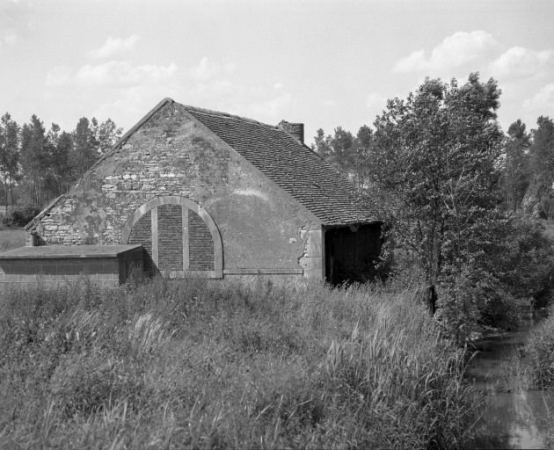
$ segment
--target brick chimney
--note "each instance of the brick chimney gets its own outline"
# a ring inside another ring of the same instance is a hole
[[[304,144],[304,123],[290,123],[282,119],[278,126],[285,131],[294,137],[298,141],[302,144]]]

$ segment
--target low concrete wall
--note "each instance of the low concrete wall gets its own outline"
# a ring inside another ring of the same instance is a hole
[[[94,286],[100,289],[114,288],[125,282],[134,268],[142,272],[142,246],[115,246],[111,247],[93,246],[65,247],[25,247],[0,254],[0,292],[5,292],[10,289],[21,289],[38,287],[51,288],[71,286],[86,280]]]

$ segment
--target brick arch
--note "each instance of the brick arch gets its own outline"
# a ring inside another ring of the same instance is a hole
[[[183,269],[193,274],[205,276],[212,278],[222,278],[223,274],[223,248],[221,236],[217,227],[214,221],[207,211],[195,202],[184,197],[176,196],[155,197],[143,204],[129,216],[123,228],[120,242],[126,245],[129,241],[133,228],[141,219],[143,220],[150,215],[154,224],[157,219],[157,213],[159,208],[165,205],[177,205],[181,207],[182,211],[183,228],[185,228],[185,217],[188,217],[188,211],[191,211],[197,215],[207,227],[209,231],[213,245],[213,270],[191,270]],[[152,247],[154,261],[158,262],[157,245]],[[152,236],[158,238],[157,233],[157,221],[155,227],[151,230]],[[188,224],[187,226],[187,233],[183,233],[184,241],[188,242]],[[188,264],[185,257],[183,257],[183,265]]]

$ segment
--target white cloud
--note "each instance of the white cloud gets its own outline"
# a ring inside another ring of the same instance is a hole
[[[367,96],[366,103],[366,107],[370,110],[372,111],[378,109],[384,109],[386,105],[387,99],[386,97],[379,93],[371,93]]]
[[[399,60],[395,65],[393,70],[398,73],[421,72],[431,72],[440,74],[472,64],[480,64],[488,58],[499,48],[499,44],[495,40],[492,35],[484,31],[475,31],[471,32],[458,32],[444,39],[440,44],[433,48],[428,57],[424,49],[415,51],[408,56]]]
[[[102,47],[92,51],[89,53],[91,57],[98,58],[108,58],[113,56],[119,53],[133,50],[140,39],[138,35],[133,35],[127,38],[114,38],[110,36]]]
[[[204,56],[197,65],[194,66],[188,71],[192,79],[197,81],[204,82],[223,75],[228,76],[233,73],[235,69],[235,65],[231,63],[222,64],[209,58]]]
[[[204,57],[195,65],[186,72],[188,79],[184,93],[185,98],[181,101],[185,103],[245,116],[272,123],[279,119],[282,114],[294,101],[293,96],[285,90],[283,84],[279,82],[268,85],[249,85],[235,76],[236,65],[231,62],[223,63]]]
[[[523,106],[526,111],[533,117],[537,117],[541,115],[547,115],[552,117],[552,111],[554,111],[554,83],[549,83],[544,86],[532,97],[524,101]]]
[[[180,69],[173,63],[165,65],[137,64],[126,61],[111,60],[100,64],[88,64],[79,68],[59,66],[50,70],[45,84],[60,97],[70,92],[72,98],[78,97],[81,104],[88,104],[87,109],[97,117],[110,117],[122,126],[130,127],[163,98],[170,97],[182,103],[249,117],[265,122],[275,124],[284,117],[290,116],[290,110],[294,104],[295,98],[280,82],[254,85],[235,74],[235,65],[231,63],[223,63],[205,57],[192,66]]]
[[[168,82],[175,74],[178,68],[174,62],[166,66],[160,66],[148,64],[142,65],[135,65],[127,61],[110,61],[96,65],[87,65],[83,66],[77,70],[65,67],[57,67],[50,70],[47,76],[46,84],[51,87],[72,84],[83,87],[100,86],[129,86],[158,84]]]
[[[9,31],[4,34],[3,39],[2,39],[4,43],[10,46],[14,46],[17,42],[19,38],[17,34],[13,31]]]
[[[489,67],[494,77],[504,77],[508,78],[517,77],[526,77],[540,75],[543,69],[547,68],[549,62],[552,61],[554,53],[552,50],[537,51],[517,46],[509,49],[497,58]]]
[[[246,107],[247,115],[250,115],[254,118],[261,118],[276,119],[288,105],[290,105],[293,99],[292,95],[287,92],[281,92],[273,97],[259,102],[253,102]]]
[[[148,86],[147,85],[126,87],[118,90],[118,94],[116,99],[111,99],[99,104],[93,111],[91,115],[99,118],[110,117],[120,126],[129,128],[139,121],[142,117],[164,98],[168,97],[173,98],[177,101],[182,94],[181,86],[177,83],[171,83],[173,84]]]
[[[63,66],[53,67],[47,74],[46,81],[46,86],[51,87],[63,86],[70,83],[73,76],[73,69]]]

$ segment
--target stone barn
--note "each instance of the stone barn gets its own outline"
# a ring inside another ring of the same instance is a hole
[[[161,273],[169,277],[200,276],[213,279],[262,276],[285,279],[313,279],[334,282],[371,279],[381,251],[381,221],[376,211],[358,202],[350,182],[303,143],[303,125],[285,122],[272,126],[238,116],[187,106],[166,98],[124,135],[117,145],[100,159],[69,192],[52,202],[26,227],[36,250],[24,248],[0,256],[0,282],[35,282],[41,274],[47,281],[49,274],[59,280],[82,273],[95,275],[94,268],[86,269],[86,260],[95,261],[96,267],[103,267],[93,255],[106,255],[113,269],[106,284],[124,282],[128,269],[118,261],[133,261],[147,273]],[[81,267],[71,263],[70,255],[81,260]],[[30,267],[41,267],[39,275]],[[124,256],[138,253],[142,258]]]

